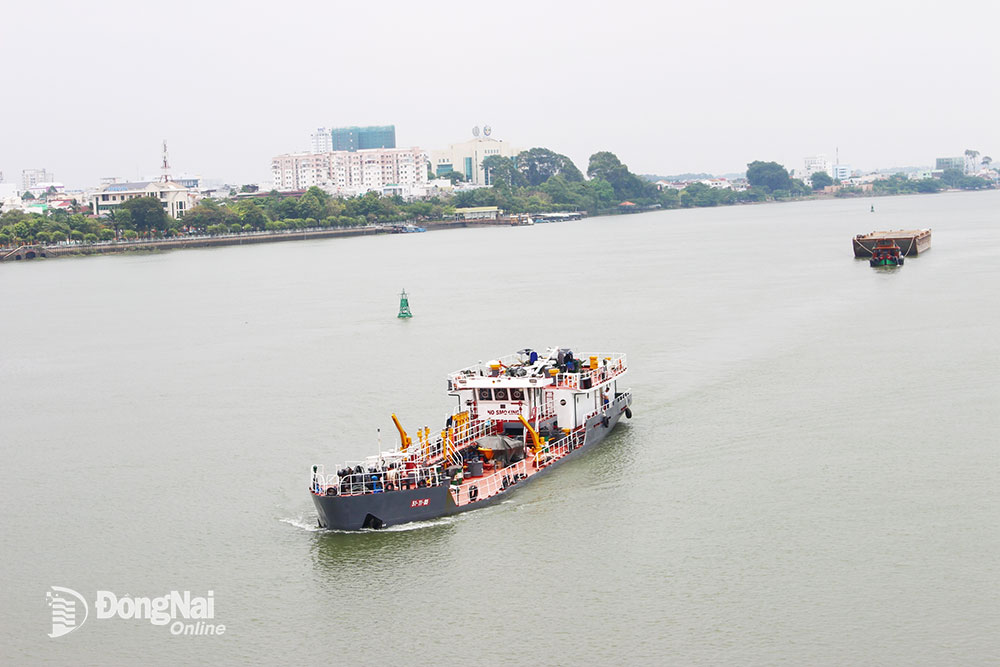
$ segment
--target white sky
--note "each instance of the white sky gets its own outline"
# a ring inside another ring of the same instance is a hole
[[[997,47],[1000,5],[997,1],[823,1],[543,2],[339,2],[302,0],[225,2],[183,0],[157,3],[111,0],[10,0],[0,12],[0,57],[6,73],[0,109],[0,168],[7,182],[19,183],[22,168],[46,168],[71,188],[95,185],[100,177],[157,173],[161,140],[168,140],[173,170],[241,183],[267,179],[272,155],[307,148],[309,132],[320,126],[396,124],[397,145],[433,149],[471,137],[471,126],[491,124],[494,136],[524,148],[541,145],[569,155],[583,171],[590,153],[611,149],[636,173],[737,172],[754,159],[773,160],[801,170],[803,156],[824,153],[856,168],[933,164],[933,157],[959,155],[968,147],[1000,159],[1000,56]]]

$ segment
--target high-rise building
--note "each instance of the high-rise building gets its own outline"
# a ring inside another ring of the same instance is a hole
[[[22,189],[26,191],[33,187],[39,183],[54,182],[54,174],[48,172],[44,169],[26,169],[22,171]]]
[[[335,128],[330,131],[332,145],[330,150],[337,151],[352,151],[396,147],[395,125],[386,126],[349,127]]]
[[[836,164],[832,166],[830,174],[833,179],[842,181],[851,177],[851,169],[849,165]]]
[[[831,164],[826,155],[815,155],[817,156],[806,157],[804,161],[805,170],[807,179],[811,178],[814,174],[821,172],[831,175]]]
[[[310,135],[310,150],[314,153],[325,153],[333,150],[331,131],[325,127],[321,127]]]
[[[272,159],[272,177],[275,188],[279,190],[297,190],[315,186],[345,194],[358,194],[370,191],[382,191],[388,186],[401,186],[405,189],[427,184],[427,154],[419,148],[377,148],[352,151],[335,151],[323,153],[303,153],[279,155]]]
[[[964,171],[965,167],[965,157],[944,157],[942,158],[936,158],[935,170],[949,170],[953,169],[957,170]]]

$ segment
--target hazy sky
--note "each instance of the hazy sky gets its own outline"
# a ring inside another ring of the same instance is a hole
[[[611,149],[636,173],[736,172],[754,159],[775,160],[801,170],[803,156],[840,150],[840,162],[860,168],[931,164],[935,156],[958,155],[970,147],[1000,159],[1000,58],[997,41],[1000,7],[996,1],[840,1],[526,2],[342,2],[291,0],[263,2],[11,0],[0,14],[0,53],[6,74],[0,118],[0,169],[8,182],[20,182],[21,169],[45,167],[70,187],[94,186],[100,177],[157,173],[162,139],[168,140],[173,170],[240,183],[267,179],[272,155],[307,148],[309,133],[318,126],[396,124],[397,145],[433,149],[471,137],[471,126],[491,124],[494,136],[524,148],[541,145],[569,155],[584,171],[590,153]]]

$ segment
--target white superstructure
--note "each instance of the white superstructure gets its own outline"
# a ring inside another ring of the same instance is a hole
[[[572,351],[564,348],[550,348],[543,355],[528,350],[485,363],[479,363],[448,375],[449,394],[459,399],[458,411],[468,410],[472,419],[508,422],[517,422],[520,415],[529,421],[538,421],[555,416],[561,429],[572,429],[585,423],[618,394],[618,381],[627,370],[627,357],[620,353],[588,355],[576,360]]]

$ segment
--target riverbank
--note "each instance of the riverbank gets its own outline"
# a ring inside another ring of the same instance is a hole
[[[279,242],[401,233],[413,231],[411,227],[401,224],[380,224],[358,227],[336,228],[312,228],[300,230],[261,231],[214,235],[187,236],[164,239],[58,244],[31,244],[14,247],[0,248],[0,263],[34,259],[154,252],[191,248],[204,248]],[[631,215],[661,211],[703,208],[727,208],[731,206],[752,206],[821,200],[882,198],[911,195],[915,193],[899,193],[871,192],[863,194],[838,195],[829,193],[815,193],[806,196],[756,202],[744,202],[708,207],[699,206],[674,208],[646,207],[639,209],[623,209],[619,207],[597,215]],[[426,231],[490,226],[509,226],[524,224],[519,217],[494,219],[421,221],[419,226]],[[964,190],[947,189],[934,194],[968,192]]]
[[[387,224],[353,228],[291,230],[276,232],[255,232],[219,235],[114,242],[59,244],[36,244],[0,249],[0,262],[99,255],[154,252],[190,248],[204,248],[279,242],[403,233],[411,231],[404,226]],[[423,230],[436,230],[464,228],[472,226],[509,226],[513,223],[508,219],[494,220],[441,220],[421,223]]]

